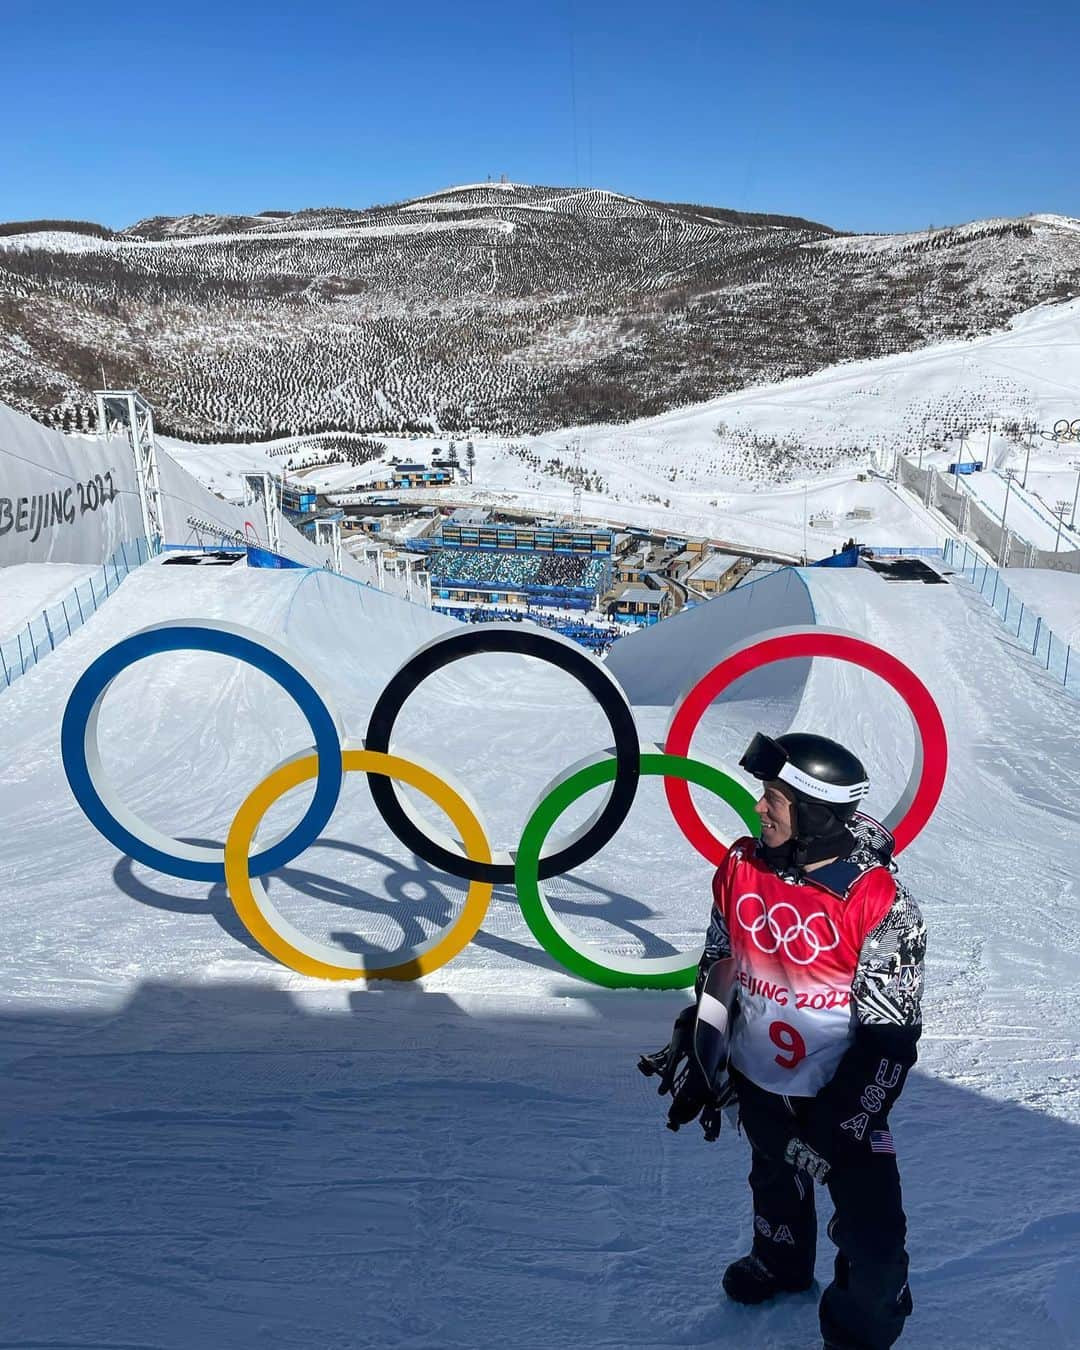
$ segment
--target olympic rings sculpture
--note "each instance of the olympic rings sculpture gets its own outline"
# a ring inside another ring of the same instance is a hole
[[[135,632],[98,657],[77,681],[65,708],[61,731],[61,759],[74,796],[98,832],[130,857],[170,876],[225,884],[237,915],[255,941],[276,960],[301,973],[322,979],[414,979],[440,968],[467,946],[483,924],[494,885],[513,881],[527,925],[540,945],[572,974],[607,987],[682,988],[694,983],[700,951],[661,957],[622,957],[583,944],[555,914],[543,891],[543,880],[581,864],[611,840],[630,811],[641,775],[661,776],[675,821],[690,844],[710,862],[721,862],[730,845],[701,815],[690,796],[691,783],[705,789],[732,808],[752,835],[759,833],[753,794],[725,769],[688,755],[692,735],[707,707],[734,680],[776,660],[818,656],[853,663],[886,680],[906,702],[915,729],[916,751],[907,787],[885,819],[900,852],[922,830],[940,796],[947,768],[947,735],[937,706],[923,683],[895,657],[853,634],[821,628],[782,628],[736,644],[677,702],[663,749],[640,743],[627,696],[607,669],[566,638],[513,625],[486,625],[437,637],[403,663],[375,703],[363,741],[350,740],[320,679],[283,645],[260,633],[223,621],[169,621]],[[160,832],[124,804],[104,772],[98,740],[99,710],[118,674],[147,657],[177,650],[226,654],[266,674],[293,698],[311,727],[314,745],[280,764],[243,800],[221,849],[187,844]],[[485,651],[531,655],[575,677],[597,701],[611,728],[614,746],[583,758],[549,784],[529,814],[516,851],[495,852],[478,809],[452,775],[390,751],[394,722],[408,698],[428,676],[456,661]],[[345,773],[365,772],[376,808],[400,841],[416,855],[469,883],[462,911],[447,927],[384,962],[362,961],[300,932],[272,905],[261,878],[292,861],[319,837],[335,810]],[[257,846],[259,824],[276,801],[293,788],[313,780],[314,794],[300,821],[280,837]],[[396,795],[397,780],[427,796],[451,820],[458,838],[440,834]],[[576,831],[548,840],[559,818],[581,795],[606,785],[607,798]],[[785,943],[798,935],[776,932],[767,916],[770,934]]]
[[[1080,441],[1080,417],[1071,421],[1067,417],[1055,421],[1051,433],[1041,432],[1044,438],[1057,442],[1069,442]]]

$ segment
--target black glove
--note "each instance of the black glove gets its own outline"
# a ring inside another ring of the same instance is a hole
[[[723,1109],[736,1101],[736,1091],[724,1068],[712,1085],[707,1083],[696,1057],[692,1053],[685,1069],[676,1081],[666,1127],[675,1132],[683,1125],[689,1123],[700,1115],[700,1121],[706,1141],[714,1142],[720,1134]]]
[[[810,1101],[803,1134],[816,1152],[827,1157],[834,1166],[861,1166],[874,1157],[873,1144],[877,1139],[880,1151],[891,1151],[891,1139],[888,1135],[888,1116],[905,1083],[909,1068],[916,1061],[919,1029],[861,1024],[856,1030],[854,1040],[842,1058],[832,1079]],[[888,1140],[885,1150],[881,1150],[882,1139]]]
[[[700,1120],[706,1142],[714,1142],[719,1136],[723,1119],[723,1111],[737,1102],[737,1093],[735,1087],[725,1071],[722,1085],[714,1092],[712,1101],[702,1109]]]
[[[692,1053],[697,1009],[696,1004],[690,1004],[679,1013],[674,1024],[671,1039],[661,1050],[640,1056],[637,1067],[642,1074],[648,1077],[660,1075],[658,1095],[665,1095],[672,1092],[675,1080],[682,1066]]]

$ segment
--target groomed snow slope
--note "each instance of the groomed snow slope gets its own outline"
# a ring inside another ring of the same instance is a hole
[[[720,596],[721,603],[699,603],[654,626],[639,630],[613,645],[606,662],[633,704],[672,705],[715,665],[720,653],[740,639],[761,633],[765,615],[771,627],[814,624],[812,595],[800,569],[786,568]],[[807,662],[794,660],[763,669],[752,682],[736,682],[731,694],[751,694],[756,699],[782,702],[797,697],[806,678]]]
[[[323,672],[355,736],[383,682],[404,656],[450,622],[324,574],[166,567],[144,566],[88,625],[0,699],[0,819],[2,1009],[5,1344],[276,1347],[551,1348],[694,1346],[802,1350],[816,1342],[812,1294],[760,1311],[732,1308],[718,1292],[719,1271],[749,1242],[746,1143],[729,1130],[716,1146],[663,1130],[658,1100],[632,1068],[639,1049],[661,1044],[683,995],[606,992],[570,978],[535,947],[509,891],[497,893],[480,937],[454,962],[416,986],[321,986],[276,967],[243,939],[222,889],[171,881],[118,857],[73,808],[57,758],[58,722],[71,684],[94,656],[133,629],[168,616],[227,616],[283,638]],[[987,606],[949,586],[891,585],[866,572],[803,572],[820,623],[848,626],[902,654],[932,687],[949,725],[954,767],[937,817],[900,862],[928,917],[931,939],[922,1058],[894,1118],[909,1213],[916,1313],[903,1344],[915,1347],[1072,1347],[1080,1308],[1079,899],[1075,877],[1080,761],[1074,706],[1008,638]],[[265,681],[209,656],[147,662],[118,681],[101,717],[106,759],[132,805],[179,835],[219,838],[237,804],[278,759],[307,743],[303,721]],[[550,773],[606,739],[602,721],[564,677],[509,658],[483,657],[428,682],[406,706],[396,747],[456,770],[490,818],[494,843],[507,843]],[[460,905],[460,887],[408,857],[378,822],[363,785],[350,780],[327,835],[271,885],[276,899],[309,932],[382,948],[425,931]],[[548,888],[576,930],[620,949],[660,951],[698,939],[707,917],[709,868],[679,842],[657,781],[645,780],[628,822],[595,862]],[[752,727],[819,726],[859,746],[882,782],[868,806],[883,811],[903,777],[910,744],[901,713],[875,685],[856,711],[837,696],[863,693],[863,676],[819,661],[807,683],[768,705],[733,699],[710,712],[694,750],[733,765]],[[661,735],[667,708],[636,709],[643,737]],[[827,1280],[832,1251],[823,1235],[818,1271]]]
[[[0,573],[0,639],[6,638],[25,625],[28,615],[39,615],[43,609],[62,598],[97,569],[84,564],[46,563],[24,563],[4,567]]]

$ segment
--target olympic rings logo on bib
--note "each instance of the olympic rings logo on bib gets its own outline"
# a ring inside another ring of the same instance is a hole
[[[851,634],[822,629],[781,629],[735,646],[678,701],[663,750],[640,743],[627,696],[605,666],[564,637],[515,625],[485,625],[435,638],[403,663],[376,701],[363,740],[350,740],[322,681],[284,645],[256,631],[223,621],[193,620],[159,623],[127,637],[97,658],[77,681],[65,708],[61,732],[61,755],[72,793],[98,832],[131,858],[169,876],[225,885],[239,919],[268,954],[300,973],[327,979],[414,979],[442,967],[469,944],[483,923],[495,884],[514,883],[526,922],[539,944],[571,973],[607,987],[682,988],[693,984],[701,951],[662,957],[621,957],[584,943],[557,917],[544,894],[542,881],[580,866],[613,839],[630,811],[641,775],[662,776],[674,820],[698,853],[718,864],[730,844],[702,818],[688,794],[693,783],[733,808],[750,834],[760,831],[752,793],[734,774],[687,754],[692,733],[708,704],[736,678],[775,660],[820,655],[853,662],[882,676],[905,698],[916,727],[916,756],[907,787],[885,821],[901,849],[919,833],[940,796],[948,757],[944,727],[932,697],[915,675],[889,654]],[[104,772],[97,738],[102,703],[116,676],[146,657],[179,650],[217,653],[248,664],[273,680],[293,699],[309,724],[314,745],[284,760],[249,794],[236,813],[223,848],[190,845],[162,833],[125,805]],[[481,814],[451,774],[390,750],[394,723],[406,700],[427,677],[451,663],[485,651],[532,656],[576,678],[597,702],[608,723],[613,744],[580,760],[550,783],[528,815],[516,851],[495,851]],[[364,961],[302,933],[271,904],[261,878],[289,864],[319,838],[336,809],[344,773],[366,773],[375,808],[409,851],[469,884],[461,914],[444,929],[382,962]],[[300,822],[274,840],[255,844],[264,814],[288,791],[310,780],[316,786]],[[808,926],[785,928],[775,921],[775,912],[752,917],[751,938],[790,947],[801,938],[828,951]],[[548,840],[559,818],[576,799],[599,786],[608,789],[604,802],[578,828]],[[399,797],[395,782],[406,783],[431,800],[451,821],[456,835],[441,834]]]
[[[739,896],[735,911],[739,924],[749,935],[754,944],[763,954],[774,955],[783,950],[784,956],[794,964],[810,966],[823,954],[839,946],[841,936],[829,916],[819,910],[803,918],[796,906],[786,901],[777,902],[770,911],[760,894],[750,892]],[[785,927],[776,918],[781,911],[792,915],[794,920]]]

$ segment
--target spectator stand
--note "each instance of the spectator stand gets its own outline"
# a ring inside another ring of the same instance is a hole
[[[428,564],[434,597],[445,600],[470,600],[479,597],[491,604],[508,595],[522,596],[527,604],[577,610],[594,608],[599,595],[606,589],[610,568],[609,559],[553,553],[502,552],[495,550],[482,550],[437,548],[430,553]]]

